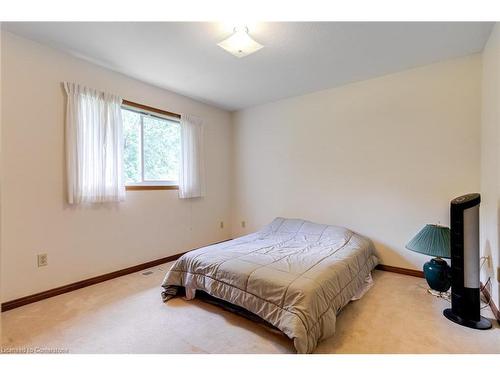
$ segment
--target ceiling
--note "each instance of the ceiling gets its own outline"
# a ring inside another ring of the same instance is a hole
[[[236,110],[264,103],[392,73],[418,66],[480,52],[483,48],[492,28],[493,23],[468,22],[438,23],[300,22],[258,23],[249,25],[250,35],[266,47],[252,55],[238,59],[216,45],[232,33],[227,24],[199,22],[103,22],[31,22],[2,23],[2,28],[19,35],[49,45],[137,79],[228,110]]]

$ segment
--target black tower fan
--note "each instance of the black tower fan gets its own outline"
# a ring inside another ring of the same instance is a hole
[[[451,201],[450,216],[451,225],[450,230],[452,289],[451,308],[445,309],[442,313],[450,320],[458,324],[476,329],[488,329],[492,327],[491,322],[480,315],[480,284],[479,249],[479,214],[480,194],[474,193],[458,197]]]

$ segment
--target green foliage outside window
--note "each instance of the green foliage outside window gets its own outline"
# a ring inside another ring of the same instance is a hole
[[[125,109],[122,110],[123,120],[124,148],[124,166],[126,183],[138,183],[143,182],[142,175],[144,176],[144,181],[177,181],[178,177],[180,161],[180,124],[177,122],[140,113]],[[141,172],[142,164],[144,165],[144,174]],[[141,136],[141,119],[143,135]],[[144,163],[141,162],[141,157],[144,157]]]

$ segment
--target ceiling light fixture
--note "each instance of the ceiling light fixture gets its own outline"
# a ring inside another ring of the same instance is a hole
[[[232,35],[218,44],[222,48],[233,55],[239,58],[249,55],[264,47],[249,36],[248,29],[245,25],[242,27],[235,27]]]

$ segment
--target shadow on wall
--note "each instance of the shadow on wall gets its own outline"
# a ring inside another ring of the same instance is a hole
[[[408,261],[408,259],[403,256],[405,249],[399,251],[381,242],[372,240],[375,247],[376,254],[379,259],[379,264],[389,264],[389,262],[385,261],[380,254],[383,253],[387,254],[391,254],[391,263],[397,264],[401,267],[411,269],[416,269],[415,265]],[[397,263],[393,262],[396,261]]]

